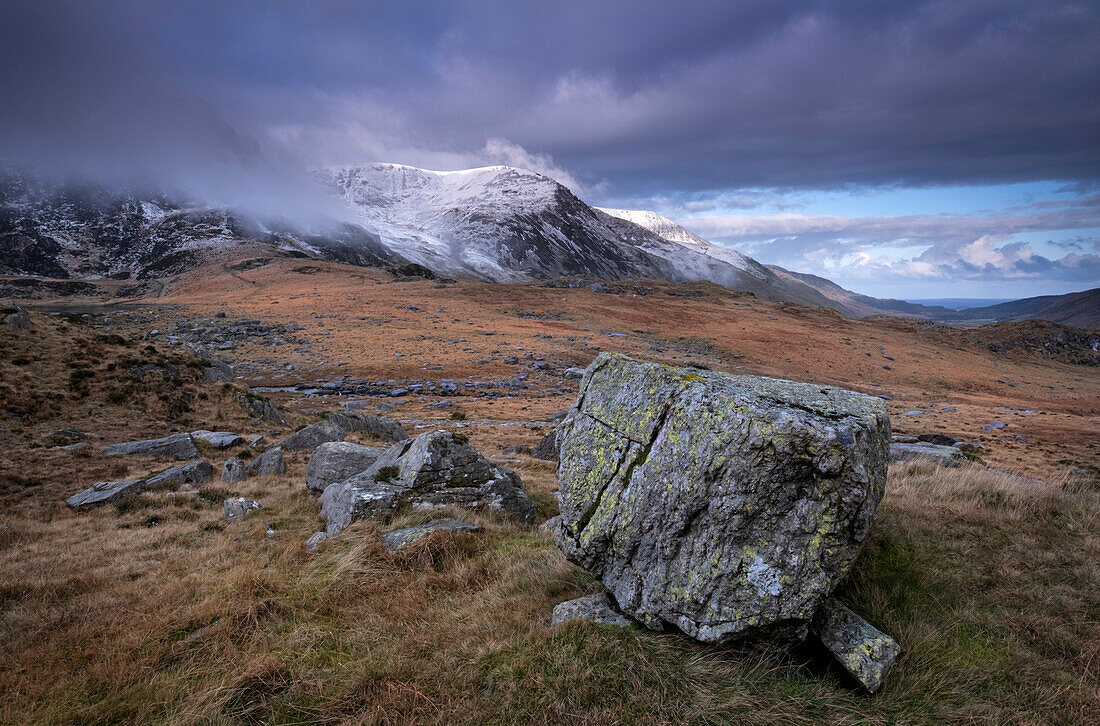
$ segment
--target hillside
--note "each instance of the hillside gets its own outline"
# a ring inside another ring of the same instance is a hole
[[[1055,296],[1041,296],[1017,300],[990,306],[966,309],[958,312],[967,319],[976,320],[1017,321],[1031,319],[1040,319],[1067,325],[1089,328],[1100,328],[1100,287],[1085,291]]]

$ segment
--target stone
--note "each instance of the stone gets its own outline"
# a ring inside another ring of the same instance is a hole
[[[423,525],[405,528],[393,531],[382,536],[382,543],[391,551],[399,551],[427,537],[433,533],[442,531],[450,534],[471,533],[481,532],[482,527],[458,519],[448,518],[433,521]]]
[[[125,481],[107,481],[97,482],[93,486],[78,493],[66,499],[65,503],[74,510],[81,511],[109,503],[129,494],[138,493],[144,489],[145,483],[140,480],[127,480]]]
[[[957,449],[969,454],[978,454],[986,450],[985,446],[977,442],[957,441],[953,446]]]
[[[106,447],[104,453],[108,455],[141,455],[180,459],[194,459],[200,455],[190,434],[186,433],[178,433],[164,438],[120,443]]]
[[[635,625],[634,621],[613,609],[607,593],[598,593],[560,603],[553,608],[551,624],[557,626],[571,621],[580,620],[603,625],[621,627],[631,627]]]
[[[218,449],[224,449],[244,443],[244,439],[240,436],[231,432],[214,432],[203,430],[191,432],[191,438],[202,441]]]
[[[306,487],[312,493],[319,496],[327,486],[343,481],[366,470],[384,453],[383,449],[343,441],[322,443],[313,453],[307,465],[306,476]]]
[[[384,417],[358,413],[338,412],[332,412],[327,415],[327,420],[337,425],[346,432],[362,432],[387,442],[398,442],[407,440],[409,436],[400,423]]]
[[[891,435],[891,442],[896,443],[918,443],[919,439],[915,436],[898,434]]]
[[[269,449],[253,459],[245,465],[245,470],[247,474],[256,475],[282,475],[286,473],[286,466],[282,447],[276,446]]]
[[[194,486],[204,486],[212,481],[213,475],[213,468],[207,461],[199,459],[163,471],[145,479],[145,488],[149,489],[173,485],[181,485],[188,484]]]
[[[235,375],[231,365],[215,356],[204,346],[198,343],[190,342],[184,342],[181,347],[197,356],[207,364],[203,371],[203,375],[206,380],[214,382],[231,382],[235,380]]]
[[[848,608],[830,597],[820,605],[812,625],[813,631],[849,674],[872,694],[879,689],[887,673],[896,661],[901,649],[895,640],[868,623]]]
[[[602,352],[585,372],[575,404],[557,430],[561,454],[558,468],[560,516],[555,539],[567,558],[600,579],[622,611],[655,631],[670,625],[705,643],[725,643],[748,637],[770,637],[784,642],[803,639],[816,608],[848,573],[867,535],[885,487],[890,421],[882,399],[828,386],[662,365]]]
[[[245,466],[243,461],[238,457],[234,456],[229,458],[224,462],[222,470],[221,479],[222,483],[238,483],[244,481],[246,477]]]
[[[919,442],[923,442],[930,443],[942,446],[952,446],[959,440],[954,437],[940,433],[928,433],[918,435],[917,438]]]
[[[562,373],[562,377],[568,379],[579,380],[584,376],[585,369],[578,367],[568,367]]]
[[[254,417],[281,426],[285,426],[286,422],[275,403],[249,391],[243,392],[237,391],[234,398]]]
[[[268,443],[265,437],[261,434],[256,436],[248,442],[249,449],[253,449],[265,447]]]
[[[532,451],[532,456],[537,459],[548,461],[558,461],[560,454],[557,439],[557,431],[555,430],[547,434],[535,447]]]
[[[546,534],[555,537],[561,522],[561,516],[558,515],[545,521],[537,528],[537,532],[541,534]]]
[[[288,450],[312,450],[323,443],[343,440],[346,432],[339,426],[329,421],[321,421],[301,428],[273,445]]]
[[[394,513],[399,506],[436,507],[451,504],[470,507],[484,507],[512,514],[527,523],[533,520],[536,508],[523,490],[519,477],[509,469],[496,465],[471,447],[464,435],[439,430],[422,434],[413,439],[392,446],[379,457],[369,469],[340,483],[327,487],[321,497],[321,512],[327,523],[327,532],[331,536],[360,518],[378,518]]]
[[[309,537],[305,542],[305,548],[307,552],[314,552],[318,550],[321,545],[329,536],[324,532],[318,531]]]
[[[917,443],[894,443],[890,445],[890,463],[898,463],[921,460],[951,467],[957,466],[967,459],[961,450],[952,446],[942,446],[935,444],[923,442]]]
[[[13,330],[20,331],[29,329],[32,325],[30,317],[26,310],[21,308],[16,308],[15,312],[10,313],[5,315],[4,322],[7,327]]]
[[[80,451],[90,451],[92,448],[91,444],[87,442],[78,442],[76,443],[53,447],[55,449],[71,452]]]
[[[232,521],[240,518],[252,511],[260,508],[260,504],[252,500],[242,497],[224,499],[223,506],[226,519]]]

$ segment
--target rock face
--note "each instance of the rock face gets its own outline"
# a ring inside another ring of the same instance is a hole
[[[259,475],[281,475],[286,473],[286,466],[282,448],[277,446],[268,450],[253,459],[245,465],[245,470],[248,474]]]
[[[306,472],[306,484],[308,491],[319,496],[327,486],[347,479],[366,470],[384,453],[383,449],[341,441],[324,443],[317,447],[309,461]]]
[[[955,467],[966,461],[966,457],[961,450],[952,446],[946,446],[923,442],[916,443],[894,443],[890,445],[890,463],[898,463],[917,460],[921,460],[946,466]]]
[[[408,440],[408,435],[400,423],[384,417],[357,413],[333,412],[327,415],[327,420],[337,425],[346,432],[363,432],[387,442],[398,442]]]
[[[598,624],[622,627],[631,627],[636,623],[614,609],[606,593],[599,593],[560,603],[553,609],[551,624],[557,625],[576,620],[581,620]]]
[[[274,445],[290,451],[299,450],[313,450],[323,443],[343,440],[346,432],[339,426],[329,421],[321,421],[301,428]]]
[[[587,370],[576,402],[557,431],[562,454],[558,468],[560,509],[557,540],[567,558],[599,577],[623,612],[656,630],[668,624],[703,642],[723,643],[750,636],[802,639],[818,606],[848,572],[867,535],[885,485],[890,422],[882,400],[838,388],[749,376],[669,367],[604,352]]]
[[[813,631],[847,671],[872,693],[878,690],[886,674],[893,665],[900,652],[900,647],[894,639],[872,626],[841,603],[829,598],[823,602],[812,623]]]
[[[320,497],[329,535],[337,533],[358,519],[380,517],[393,513],[401,505],[429,507],[451,504],[475,507],[486,507],[514,514],[524,521],[531,521],[535,513],[534,505],[523,490],[519,477],[509,469],[495,465],[471,447],[463,435],[443,431],[432,431],[390,448],[367,470],[338,484],[329,486]]]
[[[149,440],[120,443],[106,447],[104,453],[108,455],[141,455],[180,459],[193,459],[198,457],[199,453],[190,434],[186,433],[179,433],[164,438]]]
[[[450,534],[473,533],[481,531],[481,527],[458,519],[448,518],[433,521],[426,524],[397,530],[383,535],[382,542],[390,551],[397,551],[403,549],[439,530]]]

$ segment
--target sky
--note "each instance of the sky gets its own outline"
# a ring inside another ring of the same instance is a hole
[[[298,170],[320,165],[388,161],[440,169],[507,163],[552,175],[592,205],[656,210],[701,235],[769,263],[825,276],[860,293],[901,298],[971,297],[1006,298],[1067,292],[1100,284],[1100,3],[1062,0],[762,2],[495,2],[348,2],[117,0],[111,3],[7,0],[0,6],[0,154],[74,172],[163,177],[191,185],[215,200],[307,209],[321,203]],[[278,183],[265,183],[247,169],[279,169]]]

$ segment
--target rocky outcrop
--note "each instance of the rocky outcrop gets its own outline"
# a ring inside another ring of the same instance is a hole
[[[847,671],[865,688],[872,693],[879,689],[887,673],[896,661],[901,649],[895,640],[868,623],[848,608],[830,597],[822,603],[813,620],[812,629],[826,647]]]
[[[383,449],[341,441],[322,443],[313,453],[307,466],[306,475],[306,487],[312,493],[319,496],[327,486],[343,481],[366,470],[384,453]]]
[[[966,461],[966,457],[962,450],[953,446],[946,446],[923,442],[915,443],[891,443],[890,448],[890,463],[900,463],[912,461],[923,461],[950,467],[955,467]]]
[[[597,624],[621,627],[631,627],[636,623],[614,609],[606,593],[599,593],[559,603],[553,610],[551,624],[555,626],[576,620],[580,620]]]
[[[289,451],[300,450],[313,450],[323,443],[343,440],[345,436],[345,430],[330,421],[321,421],[302,428],[273,445]]]
[[[444,532],[450,534],[471,534],[481,531],[481,527],[458,519],[448,518],[433,521],[425,524],[396,530],[383,535],[382,544],[392,551],[399,551],[427,537],[435,532]]]
[[[340,483],[327,487],[321,497],[322,511],[330,535],[337,533],[358,519],[382,517],[393,513],[401,506],[433,507],[449,504],[493,509],[512,514],[524,521],[531,521],[535,513],[534,505],[523,490],[519,477],[512,471],[494,464],[471,447],[464,436],[444,431],[432,431],[390,448],[367,470]]]
[[[193,459],[200,455],[190,434],[186,433],[179,433],[164,438],[120,443],[106,447],[104,453],[108,455],[140,455],[180,459]]]
[[[238,390],[233,397],[254,417],[281,426],[286,426],[286,421],[273,401],[248,391],[243,392]]]
[[[184,342],[181,347],[193,353],[207,364],[203,371],[204,378],[209,381],[216,382],[231,382],[235,380],[235,374],[231,365],[215,356],[204,346],[198,343],[190,342]]]
[[[286,466],[282,447],[274,446],[248,462],[245,466],[246,473],[252,475],[281,475],[286,473]]]
[[[6,310],[4,316],[4,324],[9,328],[16,331],[27,330],[32,326],[32,322],[27,311],[21,308],[15,308],[14,311]]]
[[[362,432],[386,442],[398,442],[408,440],[408,435],[400,423],[384,417],[357,413],[339,412],[332,412],[327,415],[327,420],[337,425],[346,432]]]
[[[785,640],[802,639],[818,606],[848,572],[867,535],[885,485],[890,422],[882,400],[834,387],[660,365],[604,352],[587,369],[576,403],[558,429],[561,456],[558,471],[561,515],[556,538],[567,558],[599,577],[623,612],[655,630],[670,625],[703,642],[723,643],[749,636],[770,636]]]

